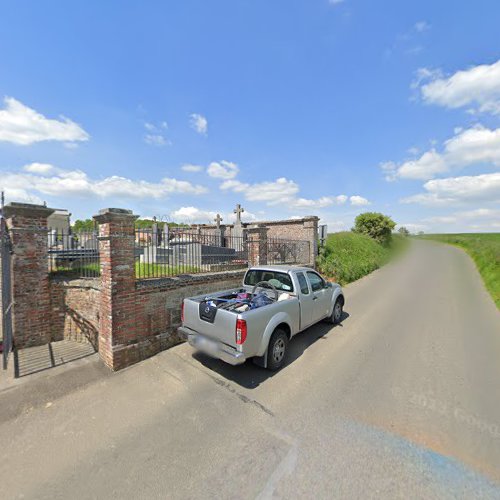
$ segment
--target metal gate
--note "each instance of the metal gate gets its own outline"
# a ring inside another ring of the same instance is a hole
[[[3,369],[5,370],[7,367],[9,355],[13,348],[12,310],[11,266],[12,247],[9,235],[4,218],[0,214],[0,263],[1,267],[0,272],[1,284],[0,289],[1,301],[0,305],[1,323],[0,338],[1,336],[1,346],[3,361]]]

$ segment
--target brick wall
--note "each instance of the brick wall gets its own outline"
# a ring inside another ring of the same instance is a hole
[[[98,351],[98,330],[101,300],[101,287],[99,278],[71,279],[56,277],[50,280],[51,324],[52,324],[51,341],[67,339],[82,343],[89,343]]]
[[[142,280],[137,280],[135,288],[135,305],[134,314],[136,326],[134,330],[134,337],[131,336],[114,345],[113,354],[113,369],[118,370],[154,355],[181,342],[177,330],[181,323],[180,319],[181,303],[184,298],[212,292],[223,289],[229,289],[241,286],[244,271],[226,271],[228,272],[193,275],[180,278],[162,278]]]

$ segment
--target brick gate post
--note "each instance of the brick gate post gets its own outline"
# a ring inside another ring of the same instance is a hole
[[[315,216],[309,216],[304,219],[304,227],[307,232],[307,239],[310,243],[309,265],[315,268],[316,264],[316,259],[318,255],[318,242],[319,236],[318,229],[319,217]]]
[[[94,218],[99,224],[99,247],[101,278],[101,301],[99,323],[99,354],[106,365],[113,370],[118,370],[136,360],[128,360],[128,352],[136,352],[127,348],[137,337],[136,331],[135,304],[135,264],[134,253],[135,227],[134,223],[137,218],[130,210],[111,208],[101,210]]]
[[[4,216],[10,232],[13,247],[12,268],[12,297],[13,301],[12,320],[15,348],[21,348],[46,344],[51,341],[51,333],[48,254],[48,237],[47,218],[55,211],[42,205],[18,203],[10,203],[4,207]]]
[[[255,266],[263,265],[267,264],[268,244],[267,234],[268,230],[266,226],[259,225],[254,227],[250,227],[246,229],[247,233],[248,254],[249,266]]]

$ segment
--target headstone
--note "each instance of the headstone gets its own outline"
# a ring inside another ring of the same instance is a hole
[[[224,240],[224,226],[220,225],[223,220],[223,219],[218,212],[214,220],[216,224],[215,239],[215,244],[219,246],[223,246]]]
[[[217,213],[216,218],[213,220],[216,222],[216,226],[219,230],[221,224],[220,224],[223,220],[219,213]]]
[[[236,219],[233,228],[232,235],[233,239],[232,243],[232,247],[239,251],[243,249],[243,227],[241,219],[241,215],[244,211],[240,204],[237,204],[233,212],[236,214]]]

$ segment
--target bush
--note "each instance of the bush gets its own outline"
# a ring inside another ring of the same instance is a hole
[[[370,273],[384,264],[389,259],[389,251],[381,245],[368,236],[350,232],[342,232],[329,235],[318,259],[318,269],[326,276],[333,279],[342,285],[356,280]]]
[[[396,224],[390,217],[381,213],[373,212],[368,212],[360,214],[356,217],[355,222],[354,232],[366,235],[383,245],[388,246],[390,243],[392,235],[392,231]]]

